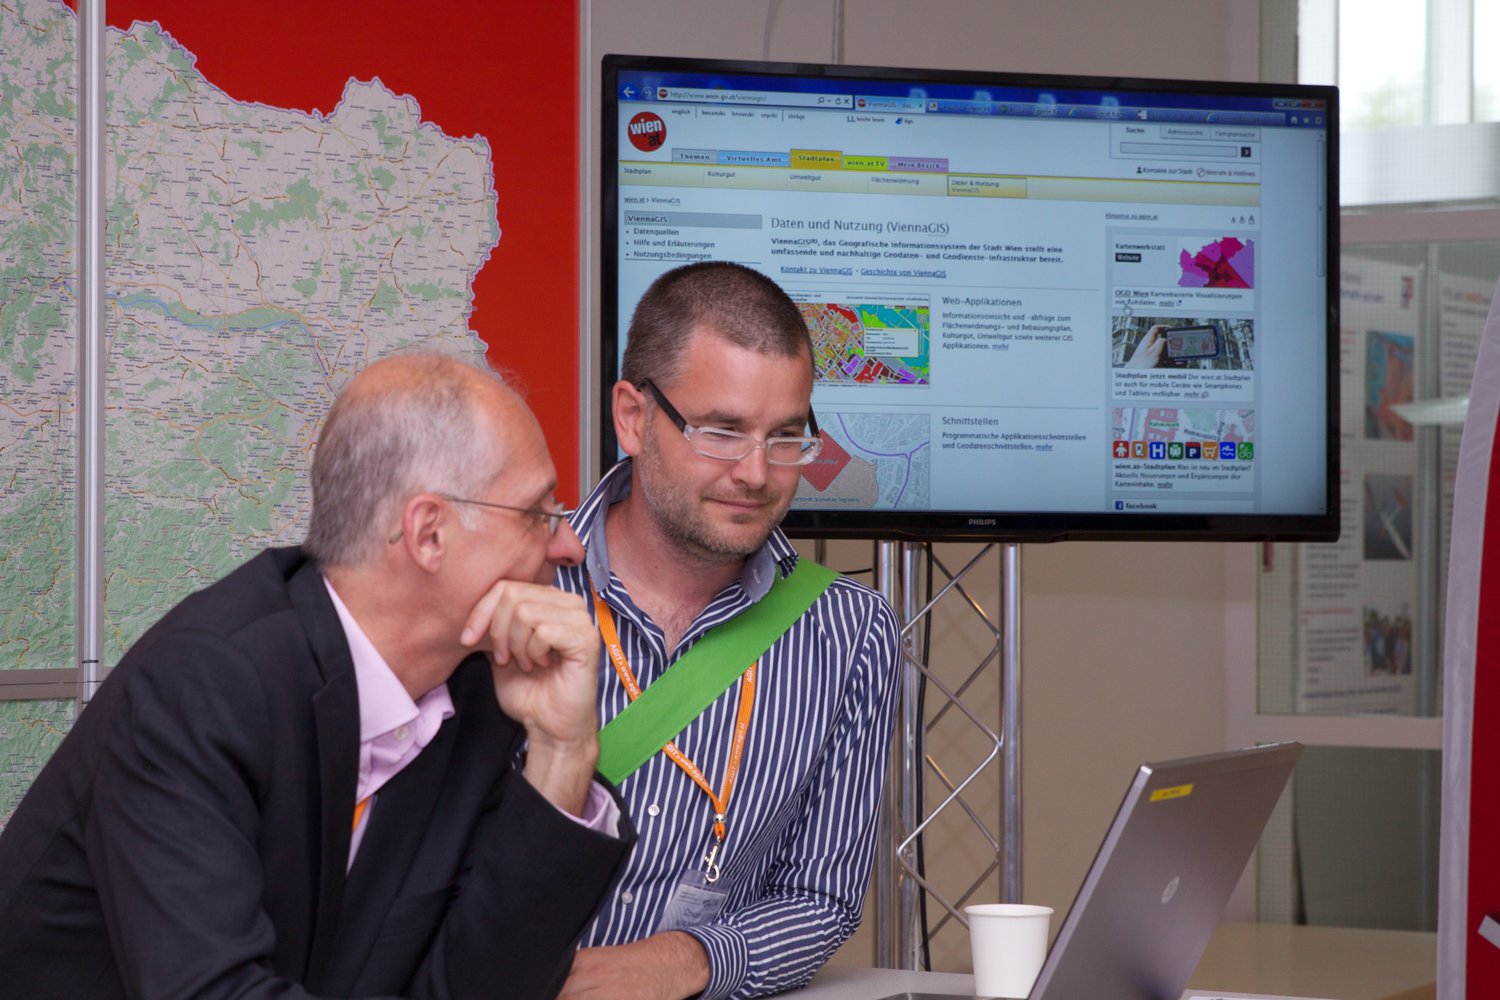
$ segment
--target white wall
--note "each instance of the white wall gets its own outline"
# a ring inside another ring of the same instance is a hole
[[[1225,745],[1225,670],[1254,670],[1253,638],[1242,625],[1253,618],[1255,548],[1247,545],[1068,543],[1024,548],[1022,556],[1023,762],[1024,898],[1067,908],[1137,762],[1222,749]],[[845,0],[844,62],[852,64],[1194,78],[1253,79],[1256,71],[1259,5],[1255,0]],[[768,3],[747,0],[584,0],[585,115],[593,144],[584,166],[590,201],[584,241],[597,231],[598,59],[607,52],[762,59]],[[828,62],[833,56],[832,0],[782,0],[770,34],[769,58],[779,61]],[[934,956],[936,968],[966,968],[965,946],[952,934]],[[837,567],[869,564],[868,545],[836,545],[828,562]],[[949,856],[970,864],[971,845],[931,843],[929,865]],[[978,807],[998,828],[1001,797],[997,785],[974,797]],[[868,929],[840,954],[838,961],[869,962]],[[973,660],[972,652],[937,639],[932,659]],[[973,594],[990,609],[998,607],[995,571]],[[597,304],[597,263],[590,258],[585,269]],[[960,565],[966,557],[954,547],[944,547],[944,560]],[[982,707],[998,727],[1000,706],[994,701]],[[598,398],[586,381],[584,399]],[[583,478],[592,480],[592,458]]]
[[[1256,71],[1258,4],[1250,0],[962,0],[844,0],[844,62],[855,64],[1193,78],[1253,79]],[[767,1],[757,0],[583,0],[589,38],[595,58],[608,52],[762,59]],[[833,0],[781,0],[771,34],[771,60],[823,62],[831,59]]]

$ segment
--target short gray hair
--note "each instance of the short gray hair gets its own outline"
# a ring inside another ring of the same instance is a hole
[[[748,267],[727,261],[702,261],[669,270],[652,283],[635,308],[622,361],[621,378],[637,387],[647,378],[667,387],[679,377],[687,347],[697,329],[705,329],[737,346],[775,357],[812,359],[811,339],[799,307],[775,281]]]
[[[407,498],[426,490],[464,497],[482,496],[490,488],[506,458],[481,422],[476,396],[487,381],[511,391],[495,372],[439,353],[415,353],[399,356],[408,378],[375,380],[375,386],[361,384],[358,376],[341,392],[329,412],[317,442],[311,470],[312,512],[304,549],[324,567],[357,565],[373,555],[389,534]],[[466,524],[478,515],[460,504],[459,515]]]

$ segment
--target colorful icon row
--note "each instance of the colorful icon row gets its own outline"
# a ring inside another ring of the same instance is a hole
[[[1244,441],[1201,441],[1180,442],[1115,440],[1112,449],[1113,457],[1117,460],[1216,460],[1225,461],[1254,459],[1254,443]]]

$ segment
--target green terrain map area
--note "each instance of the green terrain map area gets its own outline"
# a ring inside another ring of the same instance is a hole
[[[111,665],[170,606],[267,546],[301,541],[309,499],[305,472],[319,421],[345,380],[371,360],[415,343],[479,360],[486,347],[468,327],[474,277],[500,238],[490,148],[482,137],[452,138],[422,119],[418,104],[373,82],[349,81],[335,110],[324,115],[235,102],[197,71],[194,57],[154,25],[138,23],[127,33],[108,31],[107,316],[104,662]],[[76,398],[75,15],[61,2],[7,0],[0,22],[0,240],[0,533],[0,695],[8,672],[74,666]],[[0,822],[70,723],[72,702],[0,702]]]

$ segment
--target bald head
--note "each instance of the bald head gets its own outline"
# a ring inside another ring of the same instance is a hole
[[[523,401],[492,372],[441,354],[400,355],[373,363],[349,382],[330,410],[317,442],[311,473],[313,505],[305,549],[326,568],[356,566],[374,554],[397,522],[403,502],[416,493],[435,492],[463,496],[483,496],[504,467],[509,443],[504,426],[535,427],[535,421]],[[499,423],[489,417],[498,411],[506,418]]]

